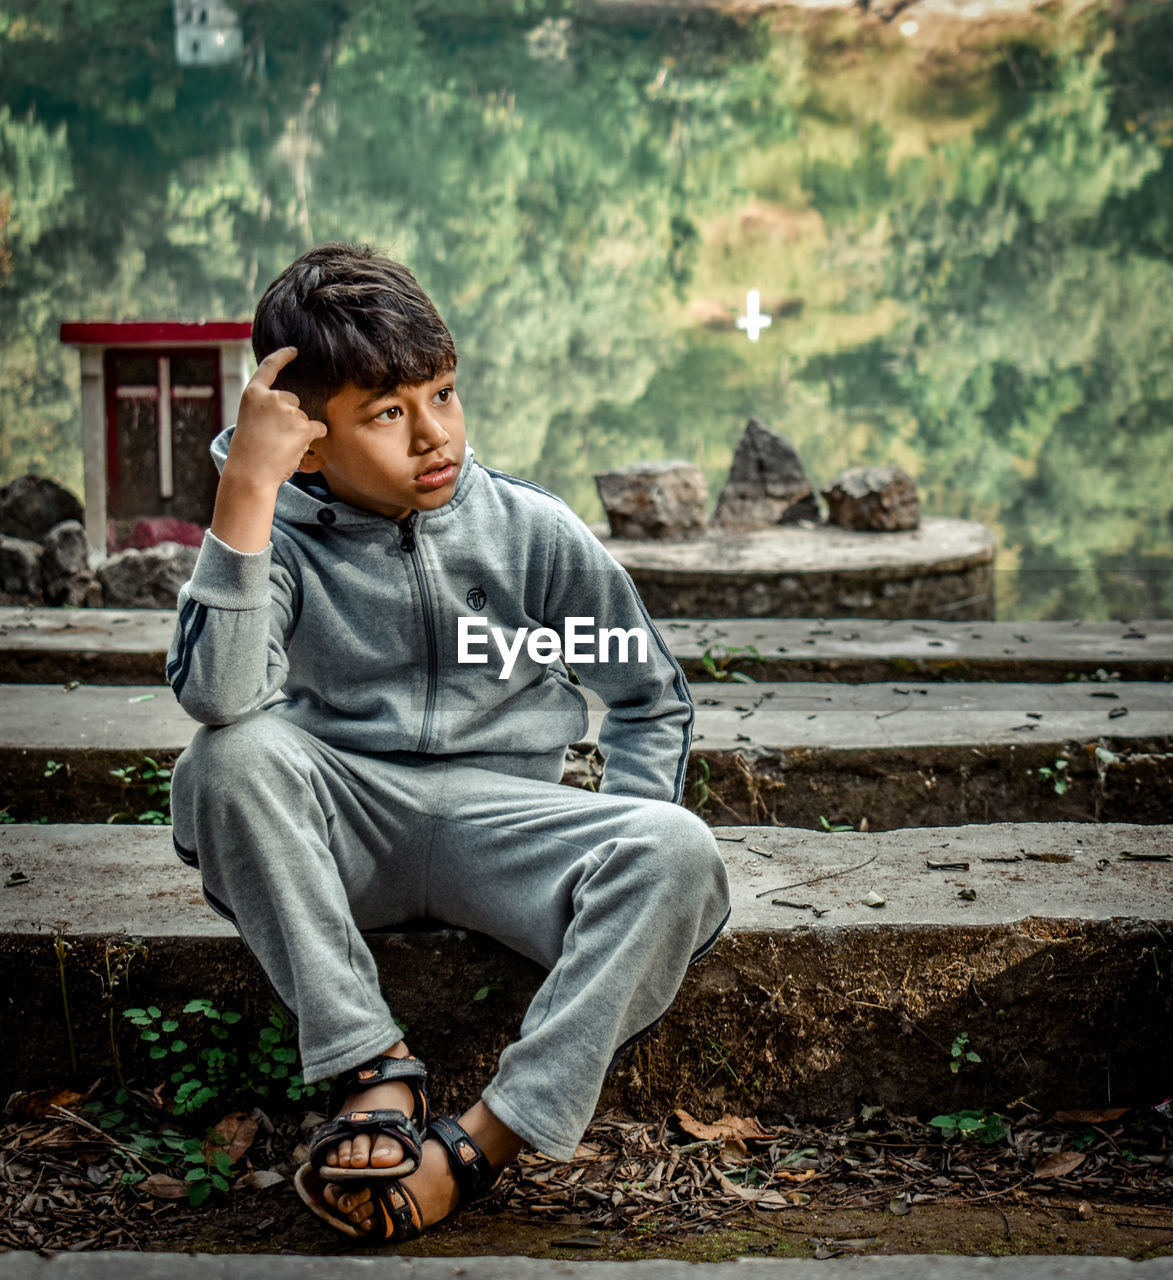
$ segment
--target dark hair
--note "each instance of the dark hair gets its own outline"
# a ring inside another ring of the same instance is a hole
[[[431,381],[456,364],[456,349],[448,328],[411,271],[367,246],[336,242],[320,245],[299,256],[268,288],[258,304],[252,328],[252,346],[258,362],[279,347],[296,346],[298,357],[281,370],[275,385],[294,393],[309,416],[324,420],[326,402],[347,384],[380,392]]]

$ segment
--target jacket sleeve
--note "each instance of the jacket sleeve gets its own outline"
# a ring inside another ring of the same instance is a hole
[[[208,725],[230,724],[260,707],[281,690],[289,670],[285,650],[297,614],[295,581],[270,547],[258,553],[240,553],[208,532],[205,536],[192,578],[178,593],[178,619],[167,658],[166,676],[179,702],[192,717]]]
[[[598,744],[605,761],[601,792],[681,802],[684,792],[694,713],[686,678],[654,625],[629,575],[576,516],[567,510],[559,524],[546,608],[547,623],[565,637],[564,659],[584,685],[598,693],[607,706]]]

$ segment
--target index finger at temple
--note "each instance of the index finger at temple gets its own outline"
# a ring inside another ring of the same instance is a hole
[[[267,387],[271,387],[280,371],[298,355],[297,347],[289,346],[284,346],[270,353],[260,362],[252,379],[261,383]]]

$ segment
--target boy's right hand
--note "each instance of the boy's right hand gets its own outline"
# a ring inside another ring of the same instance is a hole
[[[308,417],[300,407],[298,397],[290,391],[274,389],[273,385],[280,371],[297,356],[297,348],[288,345],[272,352],[262,360],[243,392],[238,415],[224,470],[257,485],[271,485],[274,491],[297,470],[312,442],[328,433],[326,425]]]
[[[327,425],[309,418],[300,408],[298,398],[292,392],[274,389],[273,384],[280,370],[297,356],[296,347],[283,347],[263,359],[243,392],[236,426],[220,478],[211,528],[212,533],[227,545],[245,553],[258,553],[269,545],[278,489],[299,467],[312,442],[327,434]]]

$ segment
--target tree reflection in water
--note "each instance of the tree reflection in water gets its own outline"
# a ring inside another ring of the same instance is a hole
[[[505,16],[494,3],[240,1],[244,56],[226,67],[177,66],[170,6],[161,0],[42,1],[0,22],[0,481],[34,466],[81,488],[76,358],[56,341],[61,319],[248,316],[262,286],[311,240],[366,239],[411,263],[456,333],[471,437],[482,459],[555,488],[589,519],[599,515],[591,471],[642,458],[687,456],[719,483],[745,418],[755,412],[792,437],[820,481],[849,463],[895,461],[917,475],[928,510],[983,519],[997,528],[1001,549],[1000,610],[1009,617],[1171,614],[1173,370],[1167,317],[1173,313],[1173,16],[1154,3],[1092,7],[1077,23],[1037,20],[995,40],[961,24],[928,50],[883,24],[842,14],[805,17],[792,10],[754,18],[529,2]],[[751,287],[775,322],[751,345],[734,321]]]

